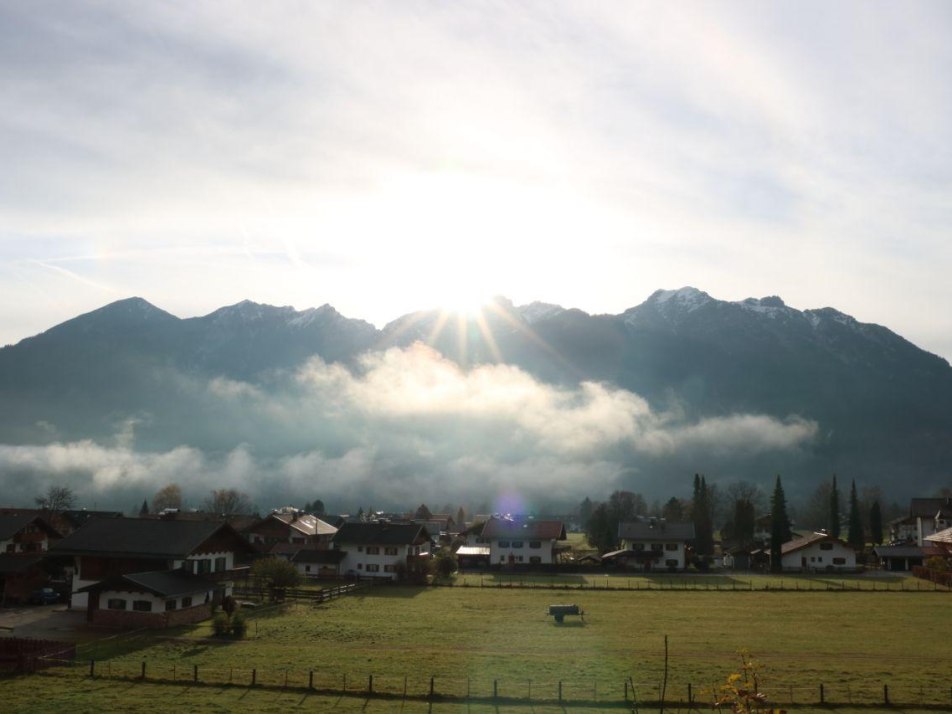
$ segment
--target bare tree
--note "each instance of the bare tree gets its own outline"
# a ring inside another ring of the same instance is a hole
[[[69,487],[63,486],[50,486],[44,495],[35,498],[35,502],[41,508],[53,512],[57,512],[70,509],[75,505],[75,496],[73,492]]]
[[[207,512],[225,516],[250,513],[252,509],[251,502],[247,494],[231,488],[212,490],[210,496],[203,502],[203,510]]]
[[[181,490],[178,484],[173,483],[167,485],[162,488],[153,496],[152,503],[152,512],[158,512],[167,509],[178,509],[182,507],[183,500]]]

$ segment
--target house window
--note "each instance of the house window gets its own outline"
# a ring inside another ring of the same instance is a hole
[[[833,560],[833,564],[836,565],[845,565],[846,563],[846,558],[842,557],[834,557]]]
[[[191,560],[189,570],[194,573],[199,575],[211,572],[211,559],[197,559],[195,560]]]
[[[360,570],[364,569],[363,568],[363,564],[362,563],[358,563],[357,565],[357,569]]]
[[[499,555],[499,562],[504,562],[505,560],[505,555],[501,555],[503,554]]]
[[[645,549],[645,545],[641,543],[635,543],[633,544],[632,545],[632,550],[637,550],[635,551],[643,550]]]
[[[133,603],[133,610],[141,612],[152,612],[152,602],[147,600],[134,600]]]
[[[522,548],[523,546],[523,541],[513,541],[512,544],[512,548]]]
[[[668,567],[676,567],[679,565],[679,561],[676,559],[666,559],[665,564]]]
[[[107,600],[107,608],[113,610],[127,610],[127,605],[126,600],[117,598]]]
[[[663,549],[663,544],[659,543],[655,543],[651,544],[651,551],[657,553],[662,551]]]
[[[677,551],[678,549],[678,544],[676,543],[669,543],[665,544],[665,550],[668,551]]]
[[[541,564],[542,560],[543,559],[539,556],[530,556],[529,561],[532,564]]]
[[[499,547],[502,548],[509,548],[511,543],[507,540],[500,540],[499,543]]]
[[[165,601],[165,611],[171,611],[177,609],[177,601],[174,599],[170,599]]]
[[[226,557],[217,557],[215,560],[215,566],[214,568],[215,572],[221,572],[227,570],[227,561]]]
[[[529,541],[529,548],[532,549],[540,549],[541,547],[541,541]]]
[[[378,555],[380,551],[379,547],[377,546],[368,546],[366,552],[369,555]]]
[[[832,542],[824,542],[819,544],[819,548],[822,550],[832,550],[834,545]]]
[[[305,571],[306,573],[310,573],[310,565],[306,565],[305,567]]]
[[[379,564],[368,564],[366,568],[367,572],[379,572],[380,568]]]
[[[398,555],[398,551],[397,547],[391,547],[385,547],[384,551],[385,555],[391,556],[395,556]]]
[[[391,573],[395,572],[395,566],[392,564],[387,564],[385,565],[384,566],[384,572]]]
[[[521,555],[515,556],[516,562],[523,562],[523,556]]]
[[[182,608],[186,608],[191,606],[192,604],[192,597],[188,596],[182,598],[182,602],[181,604]]]

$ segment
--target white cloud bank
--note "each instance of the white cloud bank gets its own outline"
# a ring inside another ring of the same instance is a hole
[[[794,417],[779,419],[765,415],[732,415],[688,421],[675,412],[657,412],[638,394],[590,381],[573,388],[543,384],[519,368],[491,364],[465,370],[421,343],[408,348],[368,354],[355,371],[313,359],[279,392],[220,378],[206,384],[206,398],[218,405],[203,416],[252,425],[259,441],[238,443],[218,454],[183,445],[167,451],[146,452],[135,449],[134,420],[125,422],[111,446],[85,441],[32,446],[0,444],[0,480],[7,491],[29,499],[25,483],[38,493],[48,484],[67,482],[88,499],[147,498],[164,483],[180,482],[196,505],[210,489],[228,486],[248,491],[265,508],[287,500],[322,498],[327,502],[409,506],[416,501],[491,502],[504,493],[519,493],[525,498],[570,503],[586,494],[603,495],[620,486],[657,491],[655,467],[675,458],[702,464],[714,459],[782,454],[808,449],[817,435],[817,423]],[[281,454],[268,448],[277,434],[286,439]]]

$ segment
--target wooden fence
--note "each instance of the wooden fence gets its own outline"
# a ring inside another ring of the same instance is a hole
[[[347,583],[324,588],[319,590],[299,588],[276,588],[256,587],[252,585],[236,585],[233,589],[233,595],[237,598],[253,598],[259,600],[269,600],[277,602],[292,601],[303,601],[318,604],[350,594],[365,586],[363,583]]]
[[[32,638],[5,638],[0,638],[0,671],[11,671],[19,673],[32,673],[38,669],[73,660],[76,654],[76,644],[70,643]]]
[[[674,677],[663,690],[660,682],[637,681],[632,677],[619,681],[600,679],[500,679],[460,677],[407,676],[333,672],[325,669],[269,669],[238,667],[206,667],[126,660],[72,662],[63,660],[63,667],[43,670],[37,676],[75,677],[127,681],[143,681],[157,684],[220,687],[239,687],[354,697],[439,702],[524,705],[596,706],[601,708],[674,707],[693,709],[710,709],[715,687],[679,682]],[[846,707],[914,707],[925,710],[948,711],[952,708],[952,687],[940,689],[863,681],[856,682],[818,683],[814,686],[789,686],[774,680],[767,691],[771,706],[787,708]]]
[[[952,588],[952,572],[946,571],[939,571],[920,566],[914,566],[912,570],[913,574],[918,578],[929,581],[935,584],[940,584],[946,587]]]

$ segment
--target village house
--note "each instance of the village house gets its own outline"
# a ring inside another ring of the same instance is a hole
[[[559,547],[558,542],[567,540],[566,530],[562,521],[554,520],[518,519],[494,516],[486,520],[481,529],[475,545],[489,546],[489,559],[492,566],[519,566],[546,565],[558,562],[559,554],[568,548]]]
[[[310,549],[330,549],[334,534],[339,530],[334,526],[313,515],[305,513],[293,508],[284,508],[275,511],[246,528],[244,533],[250,543],[263,552],[271,552],[276,545],[290,545],[292,548],[278,548],[276,554],[283,554],[285,550],[291,554],[298,549],[306,547]]]
[[[97,583],[81,588],[78,592],[87,597],[87,621],[95,625],[125,628],[162,628],[193,623],[209,618],[212,613],[212,605],[221,586],[220,582],[182,570],[147,572],[111,576]]]
[[[669,522],[662,518],[643,518],[635,521],[620,523],[618,527],[618,538],[621,548],[616,551],[604,554],[601,560],[609,562],[615,561],[622,567],[646,571],[680,571],[687,567],[688,544],[696,537],[693,522]]]
[[[231,592],[231,581],[237,574],[238,564],[253,553],[252,547],[229,524],[216,521],[162,520],[121,518],[91,520],[52,547],[50,553],[72,559],[71,608],[87,607],[89,587],[114,576],[179,570],[215,580],[217,584],[213,597],[215,603]]]
[[[59,531],[52,526],[46,519],[32,512],[21,514],[10,514],[0,515],[0,553],[7,554],[33,554],[48,551],[50,544],[61,537]]]
[[[952,497],[938,497],[936,498],[913,498],[910,502],[910,517],[915,519],[916,525],[915,531],[916,545],[924,546],[928,537],[952,526]]]
[[[324,578],[335,578],[341,575],[340,565],[346,556],[346,552],[337,550],[302,548],[291,554],[290,561],[302,576],[309,579]]]
[[[814,533],[784,543],[781,547],[781,556],[782,570],[799,572],[818,571],[851,571],[856,569],[856,555],[853,547],[826,533]]]
[[[398,579],[403,572],[412,575],[422,573],[430,556],[431,537],[426,528],[417,524],[380,522],[362,523],[348,523],[343,524],[333,538],[334,549],[346,553],[339,565],[339,572],[347,576]]]

